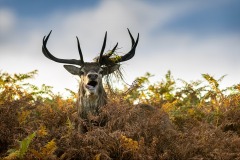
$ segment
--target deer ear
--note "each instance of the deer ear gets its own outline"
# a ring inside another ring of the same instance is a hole
[[[80,68],[77,67],[72,65],[64,65],[64,68],[69,72],[74,75],[79,75],[80,73]]]
[[[115,64],[115,65],[108,67],[102,67],[103,71],[103,76],[106,75],[110,74],[119,69],[120,65],[119,64]]]

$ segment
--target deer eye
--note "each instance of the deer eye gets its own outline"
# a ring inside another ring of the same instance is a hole
[[[80,75],[84,75],[86,73],[84,71],[80,70],[79,74],[80,72]]]
[[[99,74],[103,74],[104,72],[102,68],[98,71]]]

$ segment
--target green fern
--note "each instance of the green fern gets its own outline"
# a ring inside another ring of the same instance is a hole
[[[11,159],[18,158],[23,159],[28,150],[29,146],[33,139],[36,135],[35,131],[34,133],[28,136],[21,141],[19,143],[19,149],[12,149],[8,150],[9,155],[3,159]]]

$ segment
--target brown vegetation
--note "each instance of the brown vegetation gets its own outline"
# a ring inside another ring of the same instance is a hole
[[[86,123],[88,132],[81,134],[75,129],[78,119],[74,116],[76,112],[75,105],[76,98],[74,93],[69,98],[64,98],[51,92],[51,88],[44,85],[40,88],[30,84],[26,84],[25,80],[34,76],[36,71],[26,74],[22,74],[10,75],[6,73],[0,73],[0,158],[5,159],[98,159],[137,159],[207,159],[240,159],[240,84],[224,90],[219,89],[219,81],[208,75],[202,75],[208,84],[203,86],[199,81],[190,83],[184,82],[184,86],[180,88],[176,88],[175,81],[169,72],[161,82],[154,84],[147,84],[150,74],[138,78],[136,83],[129,92],[124,94],[119,92],[109,97],[109,103],[103,108],[98,116],[88,115],[90,123]],[[144,104],[150,104],[156,107],[151,107],[147,105],[132,105],[136,101]]]

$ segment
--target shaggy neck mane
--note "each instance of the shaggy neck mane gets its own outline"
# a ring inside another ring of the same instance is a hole
[[[97,89],[97,94],[89,95],[86,92],[83,85],[85,85],[81,82],[80,81],[78,95],[77,107],[79,115],[84,119],[87,119],[87,115],[89,114],[93,114],[94,115],[98,114],[99,108],[107,103],[107,96],[105,91],[102,85],[103,84],[99,84],[98,91]]]

